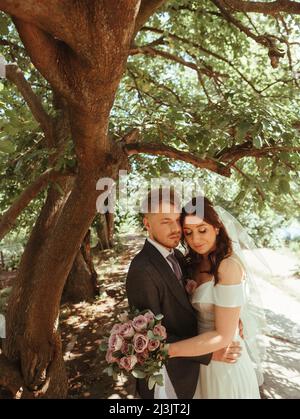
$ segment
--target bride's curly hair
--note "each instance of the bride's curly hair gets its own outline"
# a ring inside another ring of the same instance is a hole
[[[211,267],[207,273],[214,275],[215,285],[219,282],[218,273],[218,269],[222,260],[231,256],[233,252],[232,246],[232,242],[223,224],[209,199],[203,196],[193,197],[183,208],[181,214],[180,221],[182,229],[186,216],[192,215],[203,214],[203,220],[207,223],[219,229],[219,233],[216,239],[216,248],[208,255]],[[182,233],[181,243],[187,251],[185,258],[186,260],[186,266],[188,274],[191,277],[197,266],[203,260],[203,256],[194,251],[186,242],[184,238],[184,234]],[[201,212],[199,206],[202,201],[203,203],[202,211]]]

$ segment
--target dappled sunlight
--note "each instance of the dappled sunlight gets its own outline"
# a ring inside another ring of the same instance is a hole
[[[69,377],[69,398],[133,398],[133,382],[121,377],[115,382],[103,372],[106,365],[103,353],[98,350],[101,341],[109,332],[118,315],[129,308],[125,293],[125,286],[126,276],[130,262],[138,250],[143,246],[144,236],[128,236],[121,238],[121,246],[94,254],[94,261],[100,287],[100,296],[92,303],[82,302],[78,304],[65,304],[61,309],[61,326],[64,345],[64,357]]]
[[[300,361],[299,346],[296,346],[286,341],[277,339],[270,338],[268,342],[267,355],[267,360],[264,364],[264,370],[265,382],[263,388],[263,394],[269,398],[281,399],[298,398],[300,397],[300,368],[299,370]]]

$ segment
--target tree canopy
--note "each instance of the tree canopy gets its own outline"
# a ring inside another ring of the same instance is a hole
[[[299,202],[299,78],[299,16],[280,12],[269,15],[254,13],[236,5],[250,2],[231,2],[234,8],[228,7],[228,2],[216,1],[178,1],[165,2],[140,30],[132,44],[126,68],[110,118],[110,134],[117,142],[129,133],[133,133],[131,142],[127,147],[134,167],[152,175],[172,170],[173,158],[185,161],[223,176],[232,176],[239,186],[233,200],[238,207],[249,193],[262,207],[267,204],[279,209],[290,207],[292,213]],[[29,85],[47,113],[54,118],[58,112],[55,107],[55,96],[49,84],[34,67],[9,17],[1,12],[0,25],[0,51],[9,63],[16,62],[23,74],[12,70],[1,84],[1,126],[0,130],[1,186],[1,209],[5,210],[24,188],[49,168],[48,156],[56,151],[47,145],[38,106],[31,103],[31,109],[24,103],[33,100],[24,83]],[[60,169],[77,165],[70,137],[55,166]],[[26,215],[30,219],[31,209]]]

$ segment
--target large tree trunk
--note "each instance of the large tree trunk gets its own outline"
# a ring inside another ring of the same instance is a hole
[[[55,188],[50,189],[47,200],[33,231],[22,258],[18,274],[9,301],[7,315],[7,337],[3,345],[4,354],[9,361],[20,362],[22,375],[27,388],[40,397],[51,398],[65,398],[67,394],[67,379],[63,361],[61,342],[58,327],[59,307],[64,286],[77,254],[89,228],[96,214],[96,199],[103,191],[96,190],[97,180],[101,177],[116,177],[119,164],[126,164],[127,158],[122,153],[108,164],[107,153],[99,152],[98,146],[94,151],[88,150],[90,163],[85,166],[85,159],[79,167],[79,173],[72,186],[71,192],[64,197],[58,196],[59,192]],[[106,124],[99,125],[93,137],[88,123],[86,130],[97,144],[102,137],[107,142],[106,129]],[[76,132],[80,132],[80,123],[84,130],[85,121],[76,116],[76,122],[72,123]],[[66,189],[67,185],[60,185]],[[101,172],[104,167],[106,172]]]
[[[141,0],[94,1],[54,2],[49,1],[48,8],[37,6],[37,2],[5,2],[0,8],[14,16],[14,21],[24,45],[33,63],[60,95],[66,100],[72,137],[78,164],[78,172],[66,201],[57,209],[57,197],[53,198],[54,190],[50,193],[24,252],[18,275],[9,300],[7,316],[7,337],[4,342],[4,355],[8,361],[19,363],[26,388],[45,398],[65,398],[67,393],[67,379],[63,362],[61,343],[58,328],[59,307],[64,286],[77,254],[96,213],[96,199],[103,191],[95,190],[99,177],[116,178],[119,169],[127,169],[127,157],[121,147],[110,143],[108,136],[108,124],[110,111],[114,102],[115,94],[125,67]]]
[[[31,303],[36,304],[44,304],[43,299],[48,298],[38,294],[39,289],[42,292],[38,284],[38,279],[35,274],[37,266],[36,264],[42,252],[46,245],[46,242],[51,230],[55,225],[64,205],[73,181],[69,179],[60,182],[60,186],[65,193],[63,196],[54,185],[50,187],[46,201],[40,215],[32,232],[23,255],[21,261],[17,276],[14,282],[13,289],[9,301],[6,319],[7,325],[7,337],[3,342],[3,349],[8,361],[14,363],[18,362],[22,359],[23,368],[30,368],[32,364],[32,358],[29,356],[30,338],[32,332],[31,327],[26,318],[26,312],[30,310]],[[60,337],[57,329],[55,329],[51,340],[52,344],[55,349],[55,359],[51,366],[51,377],[56,377],[49,382],[49,393],[56,397],[64,397],[67,393],[67,379],[62,356]],[[11,377],[7,377],[6,382],[9,389],[17,389],[17,384],[15,380],[16,374],[12,374]],[[32,391],[45,381],[42,375],[40,383],[35,383],[31,388]],[[33,289],[35,289],[36,299],[33,301]],[[42,325],[41,323],[40,335],[42,339]],[[39,329],[37,321],[35,328]],[[39,330],[35,330],[38,337]],[[39,344],[38,338],[35,344]],[[26,391],[25,395],[31,394]],[[36,350],[32,348],[33,354]]]
[[[37,391],[42,385],[41,397],[54,398],[65,398],[67,394],[67,379],[63,361],[61,342],[58,327],[58,319],[61,297],[66,278],[73,264],[74,258],[95,215],[95,183],[94,176],[84,176],[77,180],[67,201],[60,211],[56,211],[51,204],[58,201],[52,198],[56,192],[50,191],[47,201],[27,246],[22,259],[18,275],[9,302],[7,316],[7,337],[4,343],[4,354],[9,360],[21,361],[22,374],[26,385],[30,390]],[[57,219],[49,223],[53,210]]]

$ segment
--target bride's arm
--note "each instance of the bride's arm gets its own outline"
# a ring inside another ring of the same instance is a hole
[[[169,349],[169,357],[188,357],[197,356],[217,351],[227,346],[231,343],[238,326],[240,311],[240,307],[229,308],[215,305],[215,330],[213,331],[207,332],[192,338],[170,344]],[[243,276],[243,272],[240,266],[236,262],[229,259],[226,259],[221,262],[219,269],[219,284],[225,286],[236,285],[241,283]]]

